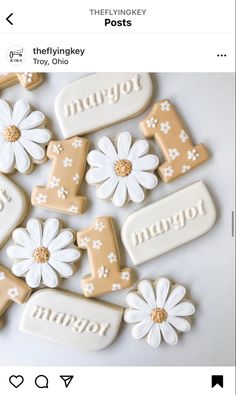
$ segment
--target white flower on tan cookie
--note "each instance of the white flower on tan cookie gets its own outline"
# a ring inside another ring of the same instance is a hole
[[[164,167],[163,172],[166,177],[171,177],[173,175],[174,171],[174,169],[170,166],[169,166],[165,168]]]
[[[84,247],[82,248],[87,248],[88,246],[89,241],[90,243],[90,239],[87,237],[85,237],[80,240],[80,244],[81,248]]]
[[[181,169],[181,173],[184,173],[188,172],[191,168],[191,166],[187,165],[183,165]]]
[[[190,160],[196,161],[197,159],[200,155],[197,151],[198,150],[194,149],[192,150],[190,152],[190,149],[187,153],[189,161]]]
[[[165,133],[163,134],[168,134],[168,133],[171,128],[170,122],[166,121],[167,122],[161,122],[160,124],[160,128],[161,132]]]
[[[32,82],[33,78],[33,74],[29,72],[26,72],[22,74],[23,80],[25,83],[29,83]]]
[[[15,287],[13,288],[9,288],[7,292],[7,295],[11,298],[13,299],[17,297],[18,295],[19,297],[19,292],[17,288]]]
[[[37,203],[39,204],[46,203],[47,201],[47,195],[40,193],[35,197]]]
[[[180,156],[180,154],[176,148],[169,148],[168,151],[168,153],[171,159],[174,160],[179,156]]]
[[[121,271],[121,279],[125,281],[129,281],[131,277],[131,273],[127,271],[123,271],[122,273]]]
[[[8,247],[7,252],[8,256],[15,261],[12,268],[13,273],[19,277],[25,277],[28,285],[33,288],[38,288],[40,284],[44,284],[48,287],[54,288],[58,286],[60,278],[64,277],[66,278],[72,276],[74,272],[73,264],[79,259],[80,253],[78,249],[74,244],[74,235],[72,231],[61,228],[60,221],[55,218],[48,218],[44,224],[40,219],[31,218],[27,223],[27,228],[17,228],[12,235],[15,244]]]
[[[75,173],[75,174],[72,178],[72,179],[75,183],[76,184],[78,185],[80,180],[80,176],[79,173]]]
[[[58,198],[60,198],[64,200],[66,199],[69,193],[64,187],[61,187],[57,192]]]
[[[132,138],[130,132],[123,132],[118,137],[116,149],[111,140],[107,137],[102,137],[98,143],[99,150],[93,150],[88,154],[87,161],[91,167],[86,176],[86,179],[89,184],[97,186],[97,197],[101,199],[112,199],[113,204],[118,207],[123,206],[126,202],[131,201],[138,203],[142,202],[145,198],[144,189],[151,189],[155,188],[158,182],[156,175],[152,173],[158,167],[159,160],[157,156],[151,154],[147,154],[149,150],[149,144],[144,140],[138,140],[132,146]]]
[[[117,255],[112,252],[110,253],[109,253],[107,257],[110,263],[118,262],[117,261]]]
[[[105,227],[104,223],[101,221],[97,221],[94,226],[94,230],[96,230],[100,232],[102,232]]]
[[[162,102],[160,106],[161,106],[161,111],[169,111],[170,110],[170,106],[171,106],[169,102],[167,100],[163,102]]]
[[[95,289],[94,285],[91,283],[86,283],[84,288],[84,292],[90,294],[92,294]]]
[[[4,272],[0,272],[0,281],[1,281],[5,280],[6,276]]]
[[[53,178],[51,178],[49,183],[49,187],[53,189],[54,188],[59,186],[60,184],[60,178],[58,178],[54,176],[51,177]]]
[[[64,158],[63,162],[63,166],[66,167],[72,167],[73,161],[73,159],[67,157],[65,158]]]
[[[75,139],[77,140],[73,141],[72,146],[77,149],[77,148],[81,148],[82,146],[82,140]]]
[[[16,168],[20,173],[25,174],[31,171],[33,163],[43,163],[46,159],[45,145],[47,145],[51,139],[51,133],[49,130],[42,127],[46,120],[46,119],[43,113],[39,111],[31,111],[29,103],[24,99],[20,99],[14,104],[13,111],[9,104],[0,98],[0,171],[4,173],[10,173]]]
[[[78,207],[73,205],[69,207],[68,210],[69,212],[74,213],[78,213]]]
[[[112,284],[112,291],[122,290],[121,289],[121,284],[117,283],[113,283],[115,284]]]
[[[101,278],[106,278],[108,277],[109,269],[104,266],[103,267],[102,265],[98,271],[98,277]]]
[[[54,144],[53,147],[53,153],[60,154],[63,150],[63,148],[61,144]]]
[[[157,124],[158,124],[158,120],[156,118],[152,117],[150,119],[146,120],[146,124],[148,128],[156,128]]]
[[[184,130],[181,130],[180,134],[179,135],[180,140],[184,143],[185,141],[189,139],[189,138],[187,134]]]
[[[95,249],[99,250],[101,248],[102,244],[103,243],[99,240],[93,240],[92,247]]]
[[[127,323],[131,323],[135,324],[132,329],[132,334],[135,339],[140,339],[147,336],[147,343],[153,347],[157,347],[160,345],[162,338],[170,345],[176,345],[178,341],[178,336],[176,330],[179,332],[188,332],[191,328],[190,323],[185,317],[192,315],[195,311],[193,304],[189,301],[183,299],[187,290],[183,286],[179,285],[172,288],[170,282],[167,278],[160,278],[157,283],[153,283],[147,280],[143,280],[139,283],[138,292],[132,292],[127,295],[127,302],[130,308],[125,311],[124,319]]]

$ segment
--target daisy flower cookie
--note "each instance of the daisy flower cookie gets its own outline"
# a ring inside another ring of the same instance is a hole
[[[108,137],[102,137],[98,142],[99,150],[93,150],[88,155],[87,160],[91,168],[87,173],[86,179],[89,184],[97,186],[97,197],[100,199],[111,199],[115,206],[120,207],[129,201],[139,203],[143,201],[145,196],[144,190],[155,188],[158,182],[157,176],[152,173],[157,168],[159,161],[158,157],[148,153],[149,149],[148,143],[144,140],[139,140],[132,144],[132,138],[130,132],[124,132],[119,135],[116,147]]]
[[[170,281],[166,278],[161,278],[154,283],[147,280],[142,280],[138,286],[138,291],[129,293],[127,297],[127,301],[129,308],[125,311],[124,320],[128,323],[134,323],[132,330],[132,336],[136,339],[140,339],[146,337],[147,343],[151,346],[157,348],[163,340],[170,345],[176,345],[178,342],[178,332],[188,332],[191,328],[190,322],[186,317],[195,313],[195,306],[189,301],[184,299],[186,291],[185,287],[178,285],[172,287]]]
[[[43,127],[47,119],[41,111],[31,111],[29,103],[24,99],[20,99],[14,104],[13,109],[5,100],[0,100],[0,171],[3,173],[12,173],[16,168],[21,174],[26,174],[32,171],[34,163],[38,164],[43,163],[46,159],[45,145],[47,145],[51,139],[51,132]]]
[[[74,265],[80,257],[80,253],[78,248],[74,244],[75,237],[73,231],[66,229],[62,229],[59,219],[53,218],[48,218],[44,224],[40,219],[31,218],[28,222],[26,228],[17,228],[12,235],[15,244],[8,247],[7,252],[8,256],[15,261],[11,271],[18,277],[25,277],[27,283],[31,288],[36,288],[43,284],[48,287],[53,288],[58,286],[61,278],[71,277],[74,273]]]

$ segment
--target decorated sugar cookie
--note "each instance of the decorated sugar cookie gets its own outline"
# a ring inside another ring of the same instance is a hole
[[[100,199],[111,199],[115,206],[120,207],[129,201],[139,203],[143,201],[145,196],[144,190],[155,188],[158,182],[157,176],[152,173],[157,168],[159,161],[158,157],[148,153],[149,149],[148,143],[144,140],[139,140],[132,144],[132,138],[130,132],[124,132],[119,135],[116,148],[108,137],[102,137],[98,143],[99,150],[92,150],[88,155],[87,160],[91,168],[87,173],[86,179],[89,184],[97,186],[97,197]]]
[[[62,229],[59,219],[53,218],[48,218],[44,224],[40,219],[31,218],[28,222],[26,228],[19,228],[14,231],[12,235],[15,245],[8,246],[7,255],[15,261],[12,270],[15,275],[20,277],[24,276],[28,285],[33,288],[39,287],[41,283],[50,288],[57,287],[61,278],[71,277],[74,273],[74,265],[80,257],[80,253],[78,249],[74,244],[75,237],[73,231],[69,229]]]
[[[172,103],[168,100],[162,100],[162,101],[155,103],[151,111],[147,116],[140,124],[141,129],[146,138],[150,138],[154,137],[162,152],[165,158],[165,162],[160,165],[158,169],[158,172],[163,181],[167,183],[188,172],[209,159],[209,154],[207,149],[204,144],[193,145],[190,136],[185,127],[180,117],[176,111]]]
[[[0,171],[4,173],[12,173],[16,168],[21,174],[26,174],[32,171],[34,163],[38,164],[43,163],[46,159],[45,145],[47,145],[51,138],[51,132],[42,126],[46,123],[46,118],[42,112],[38,111],[31,111],[29,103],[24,99],[19,99],[15,104],[13,108],[4,100],[0,100]]]
[[[3,322],[1,317],[11,304],[13,301],[20,304],[25,302],[31,293],[31,288],[27,286],[25,282],[15,276],[5,267],[0,264],[0,330],[3,326]]]
[[[42,74],[38,73],[27,72],[24,72],[20,73],[0,73],[0,89],[3,89],[15,84],[20,83],[25,89],[30,90],[37,88],[43,81]]]
[[[192,328],[188,317],[194,314],[195,308],[193,304],[188,300],[184,299],[187,290],[181,285],[171,286],[170,281],[166,278],[160,278],[154,283],[147,280],[143,280],[139,283],[137,292],[128,293],[127,300],[129,307],[125,312],[124,319],[127,323],[135,324],[132,329],[132,336],[136,339],[146,338],[148,344],[153,347],[158,347],[163,340],[170,345],[176,345],[178,342],[178,332],[186,333]]]

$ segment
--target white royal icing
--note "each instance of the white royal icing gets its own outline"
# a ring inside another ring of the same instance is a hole
[[[157,176],[151,173],[157,168],[159,161],[158,157],[154,155],[148,154],[149,146],[145,140],[138,140],[132,146],[132,138],[130,132],[124,132],[119,135],[116,148],[108,137],[102,137],[98,143],[99,150],[93,150],[88,155],[87,160],[91,168],[87,173],[86,178],[87,182],[92,185],[98,186],[97,191],[97,197],[101,199],[112,199],[113,204],[119,208],[129,201],[139,203],[143,201],[145,196],[144,189],[154,189],[158,183]],[[116,164],[123,160],[128,161],[131,166],[130,173],[126,176],[121,176],[116,173],[115,168]]]
[[[127,297],[127,301],[129,308],[125,311],[124,320],[128,323],[135,324],[132,329],[132,336],[136,339],[140,339],[146,337],[147,343],[151,346],[157,348],[163,340],[170,345],[176,345],[178,342],[178,332],[188,332],[191,328],[190,321],[185,318],[195,313],[194,305],[190,301],[183,299],[187,290],[183,286],[179,285],[172,287],[170,281],[166,278],[160,278],[156,283],[146,280],[142,280],[138,286],[138,291],[129,293]]]
[[[61,229],[60,222],[57,218],[50,218],[44,223],[38,219],[32,218],[28,221],[26,228],[21,228],[15,229],[12,235],[15,245],[8,246],[7,255],[15,261],[11,271],[17,276],[20,277],[24,276],[28,285],[33,288],[39,287],[41,283],[51,288],[58,286],[60,278],[73,276],[74,272],[73,264],[80,258],[80,251],[74,244],[74,233],[70,230]],[[38,262],[34,255],[40,249],[46,250],[47,255],[43,262]]]
[[[48,144],[51,138],[51,132],[41,126],[45,123],[45,117],[43,113],[39,111],[33,111],[31,112],[29,103],[24,99],[20,99],[13,105],[13,110],[6,101],[0,99],[0,171],[4,173],[11,173],[16,168],[20,173],[25,174],[31,172],[33,163],[42,163],[46,158],[46,154],[44,146]],[[17,137],[15,141],[10,141],[6,136],[6,132],[9,127],[15,127],[17,130]]]

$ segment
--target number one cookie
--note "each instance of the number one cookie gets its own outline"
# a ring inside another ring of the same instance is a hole
[[[75,137],[69,140],[55,141],[50,142],[47,151],[48,157],[53,161],[51,173],[46,187],[40,186],[34,187],[31,199],[33,205],[39,207],[61,212],[67,214],[80,214],[85,211],[87,198],[86,197],[78,196],[79,188],[84,175],[89,144],[87,139],[83,138]]]
[[[12,302],[16,302],[16,303],[20,304],[25,302],[29,296],[31,292],[31,288],[27,286],[25,282],[20,279],[16,277],[8,270],[4,266],[0,265],[0,329],[2,328],[3,324],[1,317],[8,308]]]
[[[87,249],[91,267],[91,274],[84,277],[82,281],[82,286],[85,297],[94,297],[106,293],[129,287],[133,284],[134,280],[133,272],[131,268],[126,268],[120,269],[120,258],[118,245],[111,217],[99,217],[89,228],[77,233],[77,238],[78,246],[82,249]]]
[[[28,73],[0,73],[0,89],[2,89],[8,87],[17,83],[19,83],[25,88],[29,90],[33,89],[39,86],[43,81],[42,75],[39,73],[32,73],[26,72]]]
[[[207,149],[203,143],[193,147],[193,145],[189,135],[186,132],[182,122],[179,116],[176,112],[172,104],[167,100],[162,100],[154,105],[150,113],[140,124],[141,129],[145,137],[150,138],[154,137],[164,156],[165,162],[157,169],[163,181],[167,183],[173,180],[201,164],[210,158]]]

